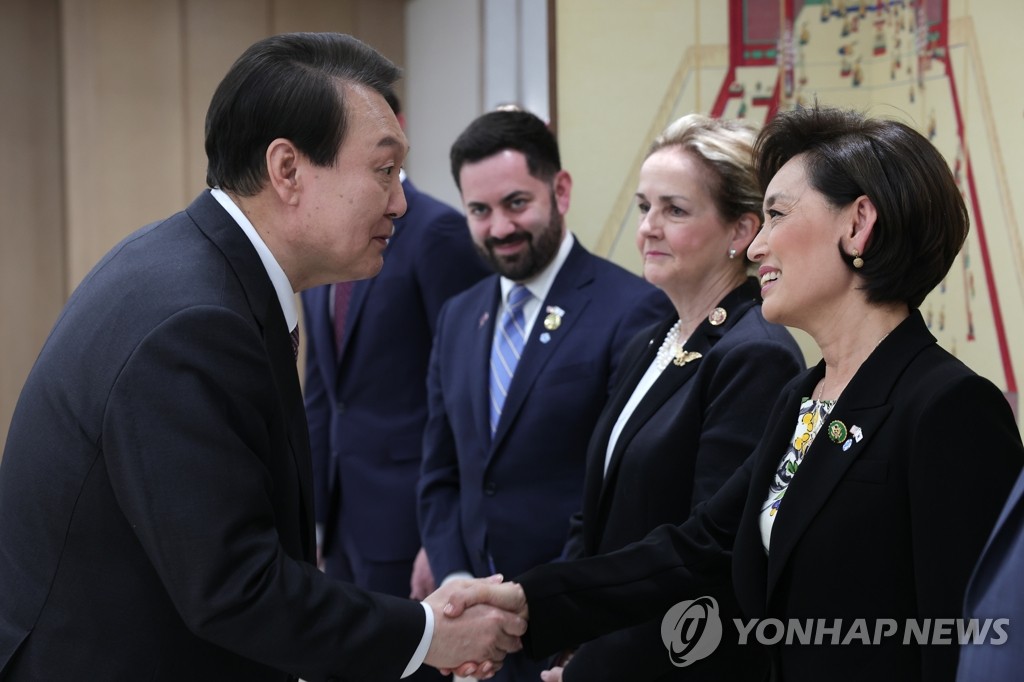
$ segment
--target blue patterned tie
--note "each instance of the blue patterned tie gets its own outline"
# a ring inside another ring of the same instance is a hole
[[[490,365],[490,421],[491,435],[494,435],[513,375],[525,342],[525,322],[524,305],[532,295],[525,286],[517,284],[510,290],[507,303],[492,347]]]

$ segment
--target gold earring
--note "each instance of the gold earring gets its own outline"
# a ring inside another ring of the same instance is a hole
[[[863,268],[864,264],[864,261],[860,254],[859,250],[853,248],[852,253],[853,259],[852,263],[854,268],[859,269]]]

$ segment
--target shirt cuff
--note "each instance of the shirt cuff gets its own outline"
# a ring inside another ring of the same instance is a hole
[[[454,580],[470,580],[474,579],[473,574],[465,571],[457,571],[447,575],[442,581],[440,586],[445,585]]]
[[[420,602],[424,609],[426,616],[424,631],[421,641],[404,671],[401,677],[403,679],[411,675],[418,670],[424,661],[429,649],[434,631],[434,615],[431,608],[424,602]]]

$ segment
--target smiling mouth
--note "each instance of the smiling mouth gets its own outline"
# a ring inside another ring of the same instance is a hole
[[[779,274],[776,270],[775,272],[767,272],[761,276],[760,281],[761,286],[763,286],[770,282],[777,281]]]

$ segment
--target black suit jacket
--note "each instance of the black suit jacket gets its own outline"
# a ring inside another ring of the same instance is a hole
[[[536,656],[649,617],[661,617],[671,605],[722,585],[730,569],[739,605],[747,618],[843,620],[843,638],[860,618],[872,633],[878,619],[894,619],[901,628],[898,636],[879,639],[879,645],[784,645],[771,648],[776,680],[953,680],[959,648],[954,644],[920,646],[902,643],[907,619],[958,618],[969,573],[1024,459],[1024,449],[1009,406],[999,390],[939,347],[916,311],[878,346],[844,391],[828,419],[861,428],[861,442],[834,443],[821,433],[793,480],[777,514],[768,555],[762,544],[757,517],[796,421],[797,408],[824,372],[823,363],[792,382],[776,405],[758,449],[716,495],[682,526],[661,526],[643,540],[615,553],[566,564],[542,566],[519,577],[529,599],[530,619],[527,646]]]
[[[240,228],[206,191],[187,210],[128,236],[93,269],[68,301],[29,376],[14,414],[0,472],[0,664],[5,680],[101,679],[106,680],[283,680],[294,674],[309,679],[394,679],[400,675],[421,638],[425,618],[420,604],[370,595],[328,580],[315,567],[310,455],[295,362],[279,301],[258,255]]]
[[[605,475],[606,452],[614,424],[655,357],[675,317],[642,331],[623,353],[628,360],[621,379],[597,423],[589,446],[582,512],[574,518],[566,555],[571,558],[612,552],[642,538],[659,524],[685,522],[695,505],[704,502],[739,468],[756,446],[774,400],[786,384],[804,368],[803,355],[786,328],[767,323],[761,314],[758,283],[751,278],[718,303],[728,316],[718,327],[705,320],[688,338],[684,347],[703,356],[680,367],[670,363],[640,402],[619,434]],[[566,681],[681,679],[758,679],[768,661],[758,646],[737,647],[737,636],[727,637],[714,655],[683,670],[673,667],[660,638],[660,620],[600,638],[579,648],[564,675]],[[740,616],[730,589],[717,596],[723,612],[731,618]]]

